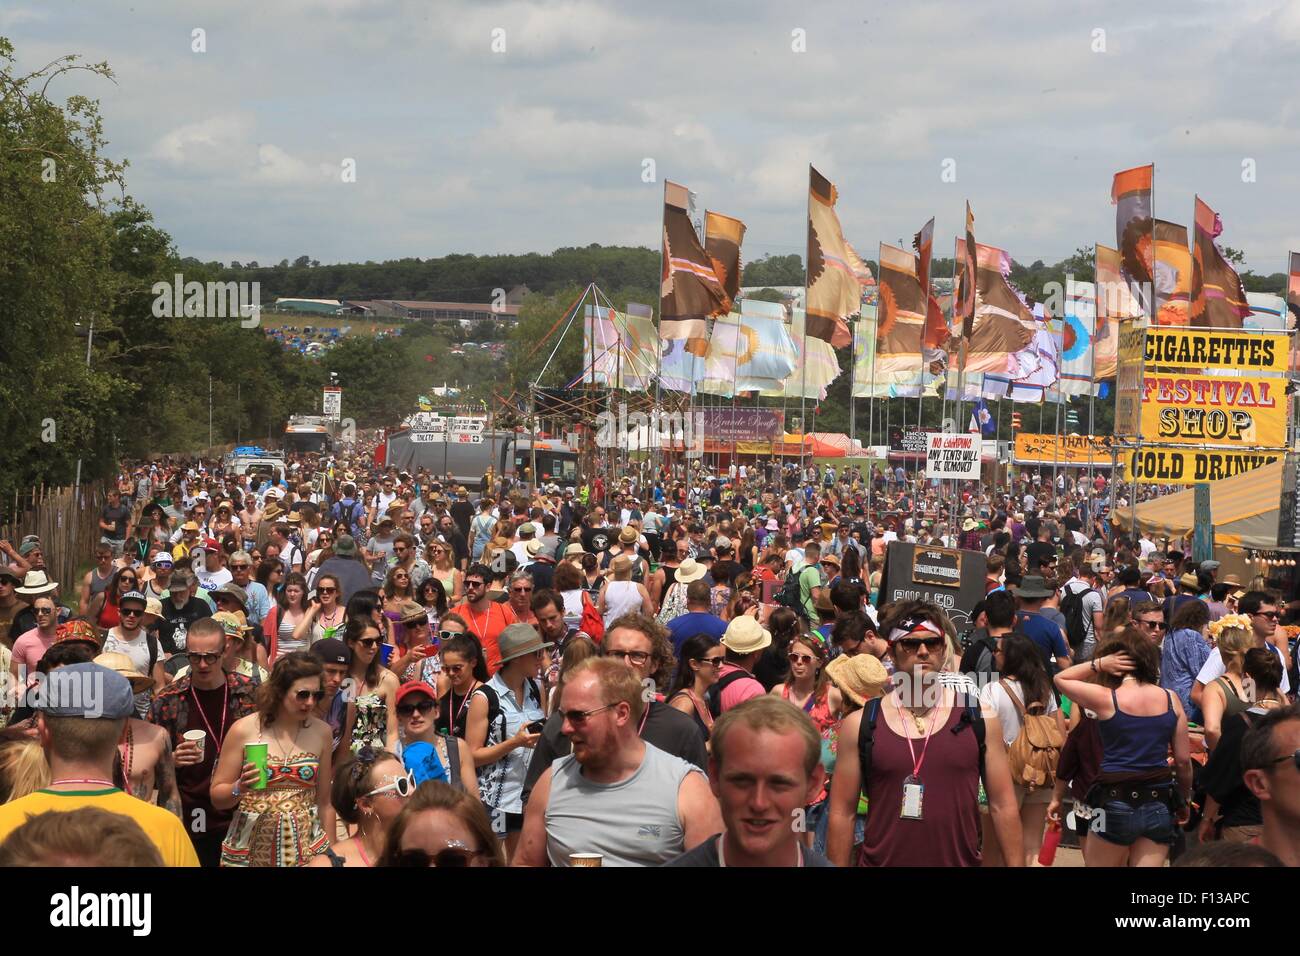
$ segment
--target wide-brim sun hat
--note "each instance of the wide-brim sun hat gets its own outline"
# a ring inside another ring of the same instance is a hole
[[[870,700],[882,697],[889,688],[891,680],[883,664],[873,654],[859,654],[852,656],[841,655],[830,662],[825,669],[827,677],[843,695],[860,707]]]
[[[551,642],[545,642],[537,630],[530,625],[522,623],[515,623],[504,628],[498,637],[498,647],[501,654],[500,663],[503,665],[510,661],[534,652],[551,648],[555,645]]]
[[[741,615],[733,619],[728,625],[720,643],[728,650],[739,655],[746,655],[767,648],[771,643],[771,634],[754,618],[748,615]]]
[[[688,584],[703,578],[706,572],[704,566],[694,559],[688,558],[680,564],[674,576],[674,580],[681,583]]]

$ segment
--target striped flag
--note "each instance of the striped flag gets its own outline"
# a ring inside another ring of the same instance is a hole
[[[685,351],[701,357],[707,352],[707,318],[723,313],[727,295],[688,212],[694,205],[692,194],[682,185],[665,181],[659,336],[663,342],[685,340]]]
[[[833,184],[810,166],[806,285],[807,289],[807,335],[838,348],[850,345],[852,338],[846,319],[861,312],[861,288],[855,254],[846,242],[835,209],[837,190]]]

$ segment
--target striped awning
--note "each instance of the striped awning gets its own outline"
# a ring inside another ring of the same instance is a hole
[[[1231,478],[1209,483],[1211,510],[1216,545],[1269,549],[1277,547],[1278,522],[1285,462],[1276,462]],[[1139,504],[1136,509],[1138,530],[1153,536],[1177,538],[1189,535],[1194,527],[1194,489],[1189,489]],[[1112,515],[1114,523],[1127,530],[1131,523],[1131,509],[1127,507]]]

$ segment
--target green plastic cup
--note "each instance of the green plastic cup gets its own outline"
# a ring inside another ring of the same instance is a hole
[[[245,744],[244,753],[244,762],[254,764],[259,770],[259,780],[250,788],[256,790],[262,790],[267,788],[268,782],[268,744],[264,743]]]

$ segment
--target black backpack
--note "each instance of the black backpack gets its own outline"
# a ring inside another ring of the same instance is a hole
[[[1084,608],[1084,597],[1093,591],[1092,587],[1077,591],[1067,587],[1065,596],[1061,600],[1059,609],[1066,621],[1066,633],[1068,644],[1072,650],[1077,650],[1082,644],[1087,636],[1088,624]]]
[[[801,589],[800,578],[804,571],[808,569],[808,564],[797,570],[793,570],[788,573],[782,586],[774,595],[775,604],[789,608],[802,617],[807,617],[801,598]]]
[[[746,678],[754,679],[752,675],[742,669],[737,669],[714,683],[705,693],[706,701],[710,713],[715,720],[722,714],[721,697],[723,690],[732,683],[738,680]]]
[[[858,744],[860,789],[865,794],[867,790],[867,782],[872,765],[873,740],[876,721],[880,711],[881,700],[877,698],[867,703],[859,729]],[[951,732],[955,735],[962,732],[968,726],[973,730],[978,747],[978,763],[980,778],[984,780],[986,745],[985,740],[986,726],[978,703],[968,703],[963,708],[961,717]]]
[[[970,643],[966,648],[960,661],[959,668],[961,673],[971,675],[977,683],[982,684],[982,679],[990,676],[996,671],[996,667],[993,663],[993,655],[996,650],[997,638],[987,634]],[[980,667],[980,660],[984,655],[986,651],[988,655],[986,666]]]

